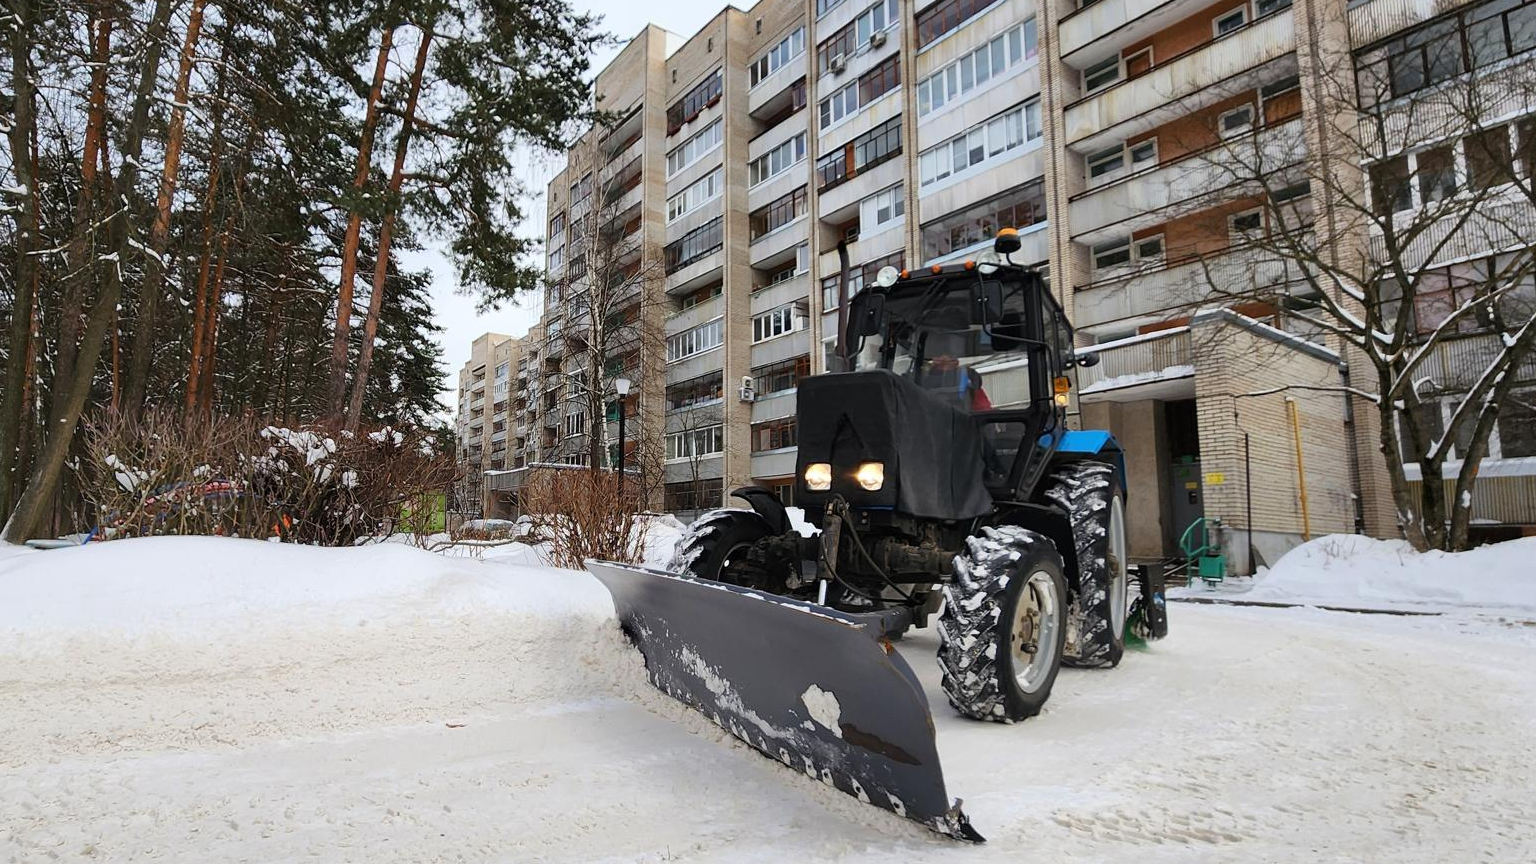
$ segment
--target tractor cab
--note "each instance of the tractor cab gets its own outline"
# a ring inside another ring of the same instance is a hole
[[[915,271],[882,270],[875,282],[851,301],[844,343],[846,369],[853,373],[882,370],[916,386],[934,404],[968,415],[980,433],[981,480],[993,499],[1023,499],[1035,485],[1065,431],[1071,370],[1076,362],[1071,327],[1040,275],[1032,269],[1000,261],[998,255],[985,253],[982,260],[939,265]]]

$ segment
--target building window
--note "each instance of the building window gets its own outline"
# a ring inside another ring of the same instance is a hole
[[[1105,87],[1119,80],[1121,76],[1121,70],[1120,59],[1118,55],[1109,57],[1090,66],[1083,71],[1084,90],[1089,93]]]
[[[758,453],[796,446],[796,421],[793,417],[752,425],[752,452]]]
[[[1001,227],[1023,228],[1042,222],[1047,218],[1043,188],[1043,179],[1037,179],[1003,194],[925,224],[922,228],[922,237],[924,260],[931,260],[992,239]]]
[[[1410,176],[1406,157],[1398,157],[1370,165],[1369,172],[1373,209],[1378,216],[1386,216],[1392,213],[1408,210],[1413,206]]]
[[[716,168],[707,175],[691,184],[668,200],[668,222],[673,221],[695,210],[704,204],[719,197],[723,191],[723,168]]]
[[[1163,236],[1158,235],[1134,240],[1128,236],[1118,238],[1094,245],[1091,249],[1094,269],[1108,269],[1134,263],[1139,266],[1148,267],[1161,263],[1164,251]]]
[[[1536,389],[1512,390],[1501,405],[1497,422],[1500,458],[1510,458],[1536,456]]]
[[[1247,6],[1240,6],[1214,18],[1212,22],[1213,37],[1218,38],[1242,28],[1247,22]]]
[[[572,208],[574,209],[585,203],[590,196],[592,191],[592,175],[589,173],[579,180],[572,188],[571,192]]]
[[[1122,56],[1126,79],[1133,78],[1150,71],[1153,66],[1153,52],[1150,46],[1132,54]]]
[[[723,119],[717,119],[704,129],[687,139],[680,145],[669,152],[667,156],[667,178],[671,177],[720,145],[722,141]]]
[[[723,453],[723,428],[720,424],[707,427],[667,435],[666,456],[667,460],[681,460],[698,458]]]
[[[860,210],[860,228],[861,236],[865,236],[891,223],[905,214],[905,192],[903,184],[897,184],[861,201]]]
[[[980,86],[1009,69],[1035,58],[1038,50],[1035,18],[1030,18],[1021,24],[1010,28],[974,50],[922,80],[917,87],[919,116],[923,116],[954,101],[966,92]]]
[[[722,498],[722,480],[718,478],[704,480],[667,483],[664,489],[664,508],[669,511],[692,511],[719,506]]]
[[[753,322],[753,340],[754,344],[793,332],[804,327],[806,310],[799,304],[791,304],[754,317]]]
[[[552,240],[559,237],[565,231],[566,221],[566,216],[563,212],[551,218],[548,237]]]
[[[802,54],[805,48],[805,28],[799,27],[753,62],[749,68],[751,86],[755,86],[792,60]]]
[[[1258,208],[1229,216],[1230,235],[1233,243],[1245,243],[1256,239],[1258,235],[1262,233],[1263,223],[1263,217],[1261,212]]]
[[[795,389],[800,379],[810,375],[809,355],[802,355],[798,357],[761,367],[751,370],[759,397],[787,392]]]
[[[916,14],[917,44],[919,49],[931,44],[946,34],[953,31],[966,21],[995,4],[998,0],[942,0]]]
[[[900,114],[822,157],[816,165],[820,192],[840,184],[858,173],[869,169],[901,153],[901,119]]]
[[[1366,108],[1384,100],[1403,96],[1472,70],[1493,64],[1536,48],[1536,3],[1513,0],[1484,0],[1356,53],[1357,77],[1361,102]]]
[[[1510,135],[1510,126],[1506,124],[1475,133],[1462,140],[1467,166],[1469,184],[1473,190],[1481,192],[1493,187],[1514,181],[1514,160],[1511,152]],[[1532,20],[1532,26],[1536,28],[1536,20]]]
[[[823,75],[829,72],[834,62],[851,57],[868,44],[875,33],[879,33],[899,20],[899,6],[897,0],[880,0],[859,14],[855,19],[819,44],[817,51],[818,73]]]
[[[1239,135],[1249,131],[1253,128],[1253,106],[1245,105],[1218,115],[1218,131],[1221,137],[1225,138]]]
[[[715,104],[720,98],[722,91],[722,71],[717,68],[703,81],[670,107],[667,113],[668,135],[675,134],[687,123],[697,118],[704,109]]]
[[[749,187],[755,186],[781,173],[804,159],[806,151],[806,133],[799,133],[762,156],[749,163]]]
[[[704,225],[690,231],[677,241],[664,247],[665,272],[670,275],[678,270],[719,250],[723,243],[723,217],[717,217]]]
[[[719,347],[722,343],[723,332],[722,321],[717,319],[668,338],[667,343],[667,362],[674,362]]]
[[[1456,193],[1455,159],[1454,148],[1446,146],[1422,151],[1416,154],[1416,174],[1421,203],[1430,203],[1452,197]]]
[[[749,214],[750,240],[755,241],[803,216],[807,208],[807,187],[801,187]]]
[[[717,371],[693,379],[668,386],[666,390],[668,411],[682,411],[719,403],[723,397],[723,372]]]
[[[919,170],[921,186],[926,186],[960,173],[1021,146],[1042,136],[1039,98],[1035,98],[990,118],[959,135],[926,150],[919,157]]]
[[[568,437],[579,435],[585,433],[585,428],[586,416],[584,412],[566,414],[564,423],[565,435]]]
[[[861,107],[867,105],[899,85],[899,66],[898,57],[894,55],[887,60],[863,75],[859,80],[833,92],[831,96],[819,103],[819,128],[824,130],[855,114]]]
[[[565,259],[564,252],[564,246],[557,247],[550,252],[549,259],[549,271],[557,271],[563,268]]]

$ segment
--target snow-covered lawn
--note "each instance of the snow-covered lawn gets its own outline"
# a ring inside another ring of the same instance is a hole
[[[617,634],[606,592],[586,574],[529,566],[520,557],[448,558],[394,544],[350,550],[314,550],[233,540],[164,538],[46,552],[0,551],[0,861],[95,860],[235,861],[686,860],[753,861],[1527,861],[1536,859],[1536,627],[1484,617],[1401,618],[1291,609],[1173,605],[1170,637],[1108,672],[1063,671],[1045,715],[1017,726],[970,723],[952,714],[937,687],[931,634],[915,634],[900,645],[928,687],[949,787],[990,843],[957,845],[765,760],[645,684],[638,657]]]

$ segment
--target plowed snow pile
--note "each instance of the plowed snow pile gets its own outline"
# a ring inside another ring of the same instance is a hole
[[[1404,540],[1381,540],[1359,535],[1331,535],[1315,539],[1290,551],[1245,595],[1247,599],[1352,608],[1424,611],[1466,611],[1536,616],[1536,537],[1483,546],[1461,553],[1417,552]]]
[[[639,657],[622,642],[606,592],[586,574],[512,563],[435,555],[396,544],[335,551],[224,539],[163,538],[38,553],[0,548],[0,861],[679,861],[1413,861],[1536,861],[1534,777],[1536,728],[1536,629],[1475,620],[1381,618],[1314,611],[1175,606],[1172,636],[1108,672],[1063,671],[1045,714],[1015,727],[960,720],[937,689],[932,633],[912,633],[900,644],[932,703],[948,785],[990,843],[957,845],[760,757],[645,685]]]

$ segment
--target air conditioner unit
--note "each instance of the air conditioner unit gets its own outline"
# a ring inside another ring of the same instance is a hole
[[[743,376],[741,382],[739,393],[740,401],[750,403],[755,401],[756,394],[755,389],[755,380],[750,376]]]
[[[846,68],[846,61],[843,55],[839,55],[832,57],[829,63],[830,71],[835,74],[842,73]]]
[[[872,33],[868,42],[874,49],[884,45],[887,37],[884,31]]]

